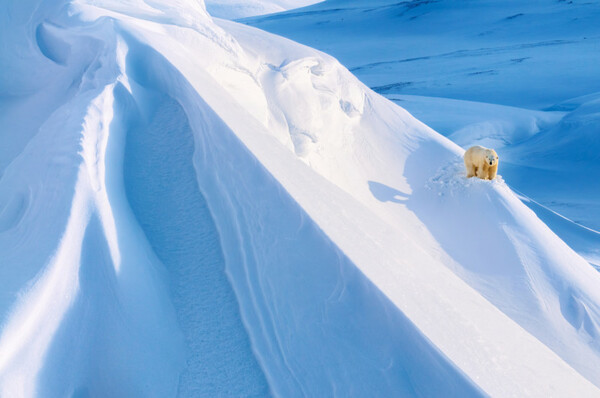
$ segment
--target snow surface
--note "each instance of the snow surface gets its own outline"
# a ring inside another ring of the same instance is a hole
[[[546,226],[501,179],[491,182],[465,179],[460,166],[462,149],[367,87],[329,55],[233,21],[213,20],[199,1],[28,0],[0,4],[0,28],[5,45],[0,52],[2,143],[0,154],[0,396],[342,396],[599,396],[600,275]]]
[[[248,19],[243,22],[280,34],[334,55],[359,78],[373,89],[410,111],[414,116],[464,148],[477,144],[495,148],[501,158],[499,171],[510,186],[519,191],[533,210],[562,238],[593,264],[598,264],[600,229],[600,140],[600,115],[597,104],[600,93],[600,50],[600,6],[597,2],[548,0],[531,2],[491,0],[465,3],[448,0],[399,2],[390,0],[329,0],[308,8],[275,15]]]
[[[210,15],[218,18],[235,19],[285,11],[291,9],[296,9],[317,3],[323,0],[205,0],[206,7]]]

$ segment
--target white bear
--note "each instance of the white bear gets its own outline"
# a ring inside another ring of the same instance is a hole
[[[492,180],[496,177],[498,166],[499,157],[495,151],[481,146],[473,146],[466,151],[464,155],[464,161],[467,173],[467,178],[475,176],[484,179]]]

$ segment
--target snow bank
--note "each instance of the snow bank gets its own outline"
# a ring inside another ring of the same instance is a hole
[[[598,315],[597,272],[578,256],[527,208],[503,181],[501,177],[491,182],[465,177],[463,164],[457,163],[440,170],[425,186],[421,192],[415,190],[416,202],[412,207],[447,253],[455,260],[453,269],[499,308],[564,357],[581,372],[593,380],[600,365],[597,355]],[[593,230],[585,234],[577,229],[574,236],[595,239]],[[557,339],[547,333],[550,328],[564,337]]]

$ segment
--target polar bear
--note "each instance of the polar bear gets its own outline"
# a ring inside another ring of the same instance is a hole
[[[498,166],[498,162],[499,158],[497,154],[493,149],[489,149],[481,146],[473,146],[466,151],[464,155],[464,161],[467,173],[467,178],[476,176],[482,179],[492,180],[496,177]]]

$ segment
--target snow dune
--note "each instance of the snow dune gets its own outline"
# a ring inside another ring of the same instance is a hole
[[[6,73],[0,79],[3,124],[0,171],[0,396],[332,396],[397,395],[420,396],[598,396],[599,274],[543,224],[503,182],[466,181],[457,167],[462,150],[389,101],[369,90],[330,56],[247,26],[212,18],[198,1],[82,0],[67,2],[32,1],[4,3],[0,26],[8,44],[0,54]]]

